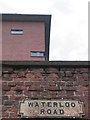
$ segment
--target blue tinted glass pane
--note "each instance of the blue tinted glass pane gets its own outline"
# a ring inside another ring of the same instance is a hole
[[[37,56],[37,53],[33,52],[31,52],[31,56]]]
[[[44,53],[43,52],[31,52],[31,56],[39,56],[37,57],[42,56],[40,57],[44,56]]]

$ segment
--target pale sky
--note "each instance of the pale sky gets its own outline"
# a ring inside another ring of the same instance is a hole
[[[76,60],[74,61],[81,60],[88,60],[88,0],[0,0],[0,13],[8,13],[27,14],[51,14],[52,16],[51,22],[51,26],[50,45],[50,55],[49,60],[61,61],[64,60]]]

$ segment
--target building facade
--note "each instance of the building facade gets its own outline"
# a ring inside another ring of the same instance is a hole
[[[50,32],[50,28],[51,16],[49,15],[27,15],[9,14],[3,14],[2,17],[2,60],[6,61],[7,60],[13,60],[17,61],[22,60],[28,60],[33,61],[31,60],[40,61],[44,61],[49,60],[49,46]]]
[[[0,86],[1,90],[1,96],[0,100],[2,101],[2,105],[0,108],[2,111],[2,120],[10,120],[14,119],[19,120],[42,119],[46,120],[59,119],[61,118],[62,120],[66,119],[89,120],[90,118],[90,82],[89,80],[90,76],[90,72],[89,70],[90,66],[89,62],[85,61],[55,61],[49,62],[49,53],[50,33],[50,29],[51,15],[27,15],[7,14],[3,14],[2,17],[2,73],[0,74],[1,82]]]

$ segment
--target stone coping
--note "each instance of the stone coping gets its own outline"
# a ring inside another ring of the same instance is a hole
[[[63,66],[80,66],[89,67],[90,65],[90,61],[2,61],[2,63],[1,61],[2,65],[17,66],[29,66],[27,65],[34,66],[58,66],[56,67],[60,66],[58,67]]]

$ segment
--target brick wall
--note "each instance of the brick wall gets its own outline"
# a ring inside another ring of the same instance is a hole
[[[2,80],[2,100],[3,104],[2,109],[2,117],[5,118],[20,118],[19,114],[18,116],[19,106],[19,101],[25,99],[25,97],[29,97],[31,99],[61,99],[63,98],[64,99],[79,100],[84,102],[85,110],[85,114],[84,118],[89,118],[88,113],[89,115],[89,110],[90,110],[88,106],[89,106],[89,93],[88,91],[90,90],[89,86],[88,73],[89,75],[88,67],[86,62],[80,63],[82,62],[65,62],[61,63],[57,62],[27,62],[21,63],[17,62],[13,63],[9,62],[10,63],[3,63]]]
[[[43,61],[41,60],[45,61],[45,57],[31,57],[30,54],[31,51],[36,51],[45,52],[45,23],[43,22],[9,22],[5,21],[3,22],[2,23],[2,60],[23,60],[21,61],[25,60],[29,60],[31,61],[33,60],[36,61],[34,60]],[[15,29],[19,30],[17,29],[23,30],[23,35],[11,35],[11,29]]]

